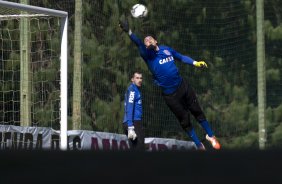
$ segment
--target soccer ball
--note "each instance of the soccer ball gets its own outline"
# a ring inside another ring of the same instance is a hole
[[[135,4],[131,9],[131,13],[134,18],[142,18],[147,16],[148,12],[148,10],[146,6],[142,4]]]

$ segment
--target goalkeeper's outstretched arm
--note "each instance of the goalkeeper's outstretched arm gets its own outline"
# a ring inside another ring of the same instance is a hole
[[[172,49],[171,49],[173,56],[178,59],[184,63],[188,64],[193,65],[196,67],[203,68],[207,68],[207,63],[206,65],[205,61],[196,61],[191,58],[191,57],[183,55]]]
[[[125,21],[120,21],[119,24],[120,28],[126,33],[128,34],[130,38],[133,42],[137,46],[140,53],[140,54],[145,61],[148,57],[148,54],[146,48],[144,44],[141,40],[141,39],[136,36],[129,27],[129,24],[127,20],[123,20]]]

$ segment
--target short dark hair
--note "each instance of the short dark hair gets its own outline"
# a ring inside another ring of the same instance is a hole
[[[147,34],[144,38],[145,40],[145,38],[150,36],[151,37],[155,39],[156,41],[157,39],[156,35],[152,34]]]
[[[143,73],[139,70],[135,70],[131,73],[131,77],[132,79],[137,72],[137,74],[141,74]]]

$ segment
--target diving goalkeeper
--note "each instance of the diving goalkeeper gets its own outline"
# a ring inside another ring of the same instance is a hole
[[[140,54],[153,76],[155,84],[159,86],[162,91],[162,95],[166,103],[169,108],[174,114],[178,120],[181,126],[187,134],[193,141],[199,150],[205,150],[205,146],[203,144],[199,139],[191,123],[189,111],[194,116],[206,133],[206,138],[211,144],[214,149],[220,149],[220,144],[216,138],[200,106],[194,90],[189,83],[180,76],[177,66],[175,64],[175,59],[179,60],[187,64],[192,65],[199,68],[208,66],[204,61],[196,61],[189,57],[181,54],[171,48],[167,46],[159,45],[157,41],[154,37],[150,36],[146,36],[143,42],[135,35],[129,27],[129,24],[127,20],[124,21],[120,21],[119,24],[122,30],[128,34],[131,40],[135,43],[138,48]]]

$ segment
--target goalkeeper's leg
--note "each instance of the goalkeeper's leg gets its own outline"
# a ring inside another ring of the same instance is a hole
[[[188,107],[190,111],[200,124],[202,126],[206,133],[206,140],[208,140],[210,142],[214,149],[220,149],[221,145],[220,144],[216,138],[207,120],[206,119],[205,115],[200,106],[195,92],[191,86],[189,85],[187,85],[187,90],[188,92],[186,96],[186,101],[188,105]]]
[[[144,131],[142,123],[142,121],[134,121],[135,133],[136,131],[137,137],[135,146],[135,150],[142,151],[146,150],[145,149],[145,142]]]
[[[185,131],[187,134],[193,141],[199,150],[200,149],[204,149],[204,147],[202,143],[200,141],[192,125],[190,120],[190,116],[187,105],[185,102],[185,98],[187,91],[185,82],[183,81],[182,83],[176,91],[176,92],[170,95],[167,95],[163,94],[164,99],[170,110],[174,113],[178,120],[181,126]]]

